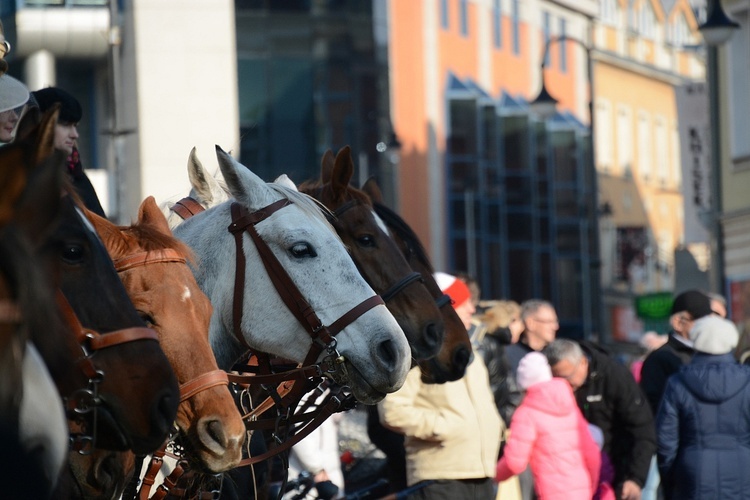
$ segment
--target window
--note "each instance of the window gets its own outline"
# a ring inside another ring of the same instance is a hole
[[[657,177],[662,187],[666,187],[670,170],[670,158],[668,153],[669,147],[666,119],[662,116],[657,116],[655,119],[654,147],[656,156],[656,163]]]
[[[460,31],[462,36],[468,36],[469,29],[468,28],[468,0],[459,0],[459,7]]]
[[[644,37],[653,40],[655,37],[656,26],[654,10],[649,0],[644,0],[641,7],[639,23],[640,33]]]
[[[618,18],[618,0],[602,0],[601,15],[601,20],[605,23],[613,25],[617,24]]]
[[[625,106],[618,106],[617,113],[616,134],[617,132],[617,155],[619,167],[626,176],[632,174],[633,152],[632,127],[632,114],[630,109]]]
[[[543,66],[548,67],[550,64],[550,58],[549,53],[551,34],[551,16],[549,12],[545,11],[543,13],[543,31],[545,47]]]
[[[595,122],[594,126],[596,152],[596,161],[599,168],[606,172],[612,168],[614,162],[613,139],[613,125],[612,108],[610,102],[602,99],[597,99],[596,106]]]
[[[672,179],[673,185],[679,189],[681,188],[682,172],[681,168],[680,143],[679,130],[676,122],[672,126],[670,137],[671,142],[672,160]]]
[[[512,0],[512,38],[513,52],[516,56],[520,54],[520,25],[519,0]]]
[[[448,0],[440,0],[440,15],[441,25],[443,29],[449,29],[449,11]]]
[[[567,41],[565,40],[566,34],[566,21],[563,17],[559,21],[559,35],[561,39],[558,44],[559,48],[559,68],[562,73],[567,73]]]
[[[690,43],[689,27],[686,20],[684,14],[680,13],[675,16],[675,17],[672,23],[669,24],[670,34],[668,37],[668,42],[678,48],[683,48],[681,47]]]
[[[502,13],[501,0],[493,0],[493,36],[494,46],[497,48],[502,48]]]
[[[652,152],[652,139],[650,127],[650,117],[645,111],[641,111],[638,115],[637,133],[638,147],[638,170],[642,179],[647,182],[653,177]]]
[[[745,159],[750,156],[750,143],[747,139],[747,132],[750,128],[750,95],[747,90],[747,83],[750,79],[750,17],[747,9],[732,12],[732,17],[741,27],[733,35],[728,44],[729,48],[729,101],[733,104],[729,107],[731,140],[731,153],[733,159]]]

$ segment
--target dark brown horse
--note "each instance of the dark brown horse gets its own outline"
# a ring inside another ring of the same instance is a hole
[[[362,186],[362,190],[370,196],[375,211],[389,228],[391,237],[395,240],[412,269],[421,274],[424,284],[440,308],[445,325],[445,339],[437,355],[433,358],[419,362],[422,373],[422,378],[425,383],[442,383],[459,379],[463,376],[472,354],[471,344],[467,331],[451,304],[449,299],[440,289],[433,277],[434,269],[420,240],[410,226],[395,212],[383,204],[381,192],[375,180],[371,178]]]
[[[413,357],[418,360],[431,358],[439,351],[444,339],[444,325],[442,315],[429,291],[424,286],[421,275],[413,271],[383,225],[375,214],[370,198],[367,194],[349,185],[354,169],[350,148],[348,146],[341,149],[335,157],[330,150],[324,154],[321,164],[321,175],[318,181],[303,183],[299,190],[316,198],[334,214],[331,223],[347,247],[360,272],[373,289],[382,296],[388,308],[404,331],[411,348]]]
[[[33,334],[44,334],[44,344],[59,351],[66,351],[59,336],[50,335],[51,326],[59,322],[53,282],[40,265],[39,245],[57,222],[62,182],[62,156],[53,153],[52,136],[56,115],[50,114],[47,121],[22,144],[0,147],[0,443],[0,476],[4,481],[3,496],[16,498],[27,497],[42,498],[50,494],[63,466],[68,444],[68,432],[62,401],[49,372],[31,339]],[[68,366],[72,365],[73,359],[66,359]]]

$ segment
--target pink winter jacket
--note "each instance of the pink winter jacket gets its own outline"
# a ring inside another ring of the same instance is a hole
[[[521,404],[513,415],[510,428],[510,435],[502,457],[497,466],[497,480],[502,481],[520,473],[530,464],[539,500],[590,500],[597,488],[601,462],[600,451],[590,434],[587,423],[577,406],[570,385],[563,379],[555,378],[549,381],[536,384],[529,387]]]

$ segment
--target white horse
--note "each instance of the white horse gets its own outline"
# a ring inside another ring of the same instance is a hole
[[[284,198],[291,202],[254,226],[324,325],[329,326],[358,304],[376,295],[364,280],[317,203],[309,197],[280,184],[265,182],[217,146],[219,165],[230,192],[239,204],[252,213]],[[210,326],[210,339],[219,367],[227,369],[245,350],[233,333],[233,294],[236,264],[235,238],[228,229],[232,221],[230,201],[210,208],[174,228],[174,234],[188,244],[198,256],[198,264],[194,271],[197,281],[212,303],[214,310]],[[383,304],[370,308],[336,336],[338,352],[345,358],[346,380],[336,380],[349,386],[357,400],[371,405],[400,388],[410,367],[410,350],[403,332]],[[243,234],[243,246],[246,262],[243,313],[240,328],[245,343],[255,349],[299,362],[304,360],[312,344],[309,334],[286,305],[269,278],[257,248],[248,235]]]

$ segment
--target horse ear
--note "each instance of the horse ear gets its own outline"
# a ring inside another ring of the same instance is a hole
[[[22,140],[29,136],[33,131],[41,122],[41,113],[38,107],[34,106],[26,110],[17,127],[15,138],[16,141]]]
[[[296,185],[286,174],[282,174],[274,180],[274,184],[278,184],[298,192],[298,189]]]
[[[138,224],[150,225],[162,233],[171,236],[172,232],[169,227],[167,220],[162,212],[159,208],[153,196],[148,196],[142,203],[139,208],[138,217]]]
[[[331,181],[332,173],[334,166],[335,161],[335,157],[332,151],[329,148],[323,155],[321,162],[321,178],[320,180],[322,184],[326,184]]]
[[[34,163],[38,164],[46,158],[54,153],[55,127],[57,123],[60,105],[57,102],[53,107],[42,115],[37,132],[36,143],[36,151],[34,157]]]
[[[349,146],[342,147],[336,156],[331,178],[331,184],[334,195],[338,198],[342,198],[348,187],[353,174],[354,167],[351,155],[351,150]]]
[[[192,147],[188,161],[188,174],[193,192],[191,195],[199,201],[204,203],[210,206],[217,203],[225,200],[227,196],[223,196],[224,190],[212,175],[208,175],[202,163],[197,156],[196,148]]]
[[[219,166],[226,182],[229,194],[245,205],[249,208],[259,208],[267,205],[276,199],[271,191],[263,180],[247,168],[238,162],[221,148],[217,145],[216,150]]]
[[[378,185],[374,177],[369,177],[365,182],[361,188],[361,190],[367,194],[370,198],[374,204],[383,204],[383,198],[381,190]]]

